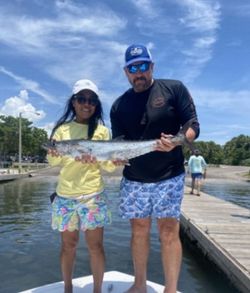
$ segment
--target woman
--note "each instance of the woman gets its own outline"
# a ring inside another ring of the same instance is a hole
[[[104,162],[99,164],[94,157],[86,156],[72,158],[65,156],[61,156],[53,150],[48,150],[48,160],[51,166],[60,165],[61,167],[58,184],[56,190],[56,196],[52,204],[52,228],[61,231],[61,267],[65,289],[64,293],[69,293],[73,292],[72,283],[72,278],[76,252],[80,229],[84,231],[87,245],[90,257],[90,264],[94,281],[93,293],[100,293],[103,279],[105,258],[103,244],[103,239],[104,225],[111,223],[111,214],[107,206],[104,190],[103,180],[100,171],[101,167],[110,172],[115,169],[115,165],[111,162]],[[77,139],[108,140],[110,137],[108,128],[104,126],[101,103],[98,97],[98,89],[96,85],[89,80],[80,80],[75,83],[72,96],[68,100],[63,116],[59,119],[51,134],[51,138],[57,141],[71,139]]]

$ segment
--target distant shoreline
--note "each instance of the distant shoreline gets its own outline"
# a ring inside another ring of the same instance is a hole
[[[207,171],[207,178],[205,179],[216,179],[233,180],[250,181],[250,167],[244,166],[235,166],[221,165],[219,166],[208,166]],[[118,167],[114,172],[110,173],[106,172],[107,171],[102,171],[103,176],[118,177],[122,176],[122,173],[123,167]],[[189,174],[187,174],[188,178]]]
[[[244,166],[230,166],[226,165],[214,166],[210,165],[212,166],[208,166],[206,180],[212,179],[225,180],[236,180],[241,181],[250,182],[250,167]],[[56,167],[52,167],[50,168],[42,169],[38,170],[31,175],[36,176],[58,176],[60,168]],[[105,177],[121,177],[122,173],[123,167],[118,167],[115,171],[110,173],[106,171],[102,170],[102,175]],[[190,174],[187,174],[187,178],[190,178]]]
[[[235,166],[221,165],[217,167],[215,166],[209,166],[207,169],[207,178],[205,179],[218,179],[231,180],[250,181],[250,167],[246,166]]]

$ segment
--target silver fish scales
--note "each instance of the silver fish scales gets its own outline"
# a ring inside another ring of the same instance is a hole
[[[52,141],[42,145],[43,148],[47,150],[50,149],[55,149],[60,155],[64,155],[74,157],[84,155],[90,155],[94,157],[99,161],[114,160],[127,160],[155,151],[156,140],[129,141],[125,140],[111,140],[107,141],[101,140],[93,140],[76,139],[72,140]],[[183,133],[179,133],[169,139],[175,143],[175,144],[180,145],[185,142],[185,137]]]

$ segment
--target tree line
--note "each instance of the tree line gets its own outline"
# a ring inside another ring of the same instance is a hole
[[[219,145],[212,141],[207,142],[201,141],[196,141],[193,143],[194,149],[198,149],[208,164],[215,164],[217,165],[222,164],[229,165],[250,166],[250,136],[242,135],[242,134],[238,136],[231,139],[230,141],[226,142],[224,146]],[[187,160],[193,152],[189,148],[185,146],[184,149],[184,155]]]
[[[235,137],[222,146],[212,141],[204,142],[206,141],[196,141],[193,143],[194,149],[199,149],[208,164],[215,164],[238,165],[250,166],[250,136],[240,135]],[[18,157],[19,135],[19,119],[11,116],[6,116],[0,115],[0,160],[3,160],[11,156]],[[22,118],[22,152],[23,156],[33,156],[46,157],[46,152],[40,146],[49,139],[46,131],[42,129],[33,126],[29,120],[25,118]],[[184,146],[184,155],[187,161],[192,152],[187,146]]]
[[[0,115],[0,161],[6,161],[10,160],[14,161],[18,160],[19,144],[19,118],[14,117],[10,116],[6,116]],[[25,118],[21,118],[22,132],[21,130],[22,138],[22,157],[37,158],[45,158],[46,152],[41,147],[42,143],[46,142],[48,140],[48,136],[46,131],[42,129],[33,126],[29,120]]]

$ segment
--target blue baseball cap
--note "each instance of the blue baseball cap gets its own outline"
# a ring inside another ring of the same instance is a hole
[[[129,46],[126,51],[125,54],[125,67],[135,62],[142,61],[152,62],[152,57],[150,51],[145,47],[146,46],[133,44],[134,45]]]

